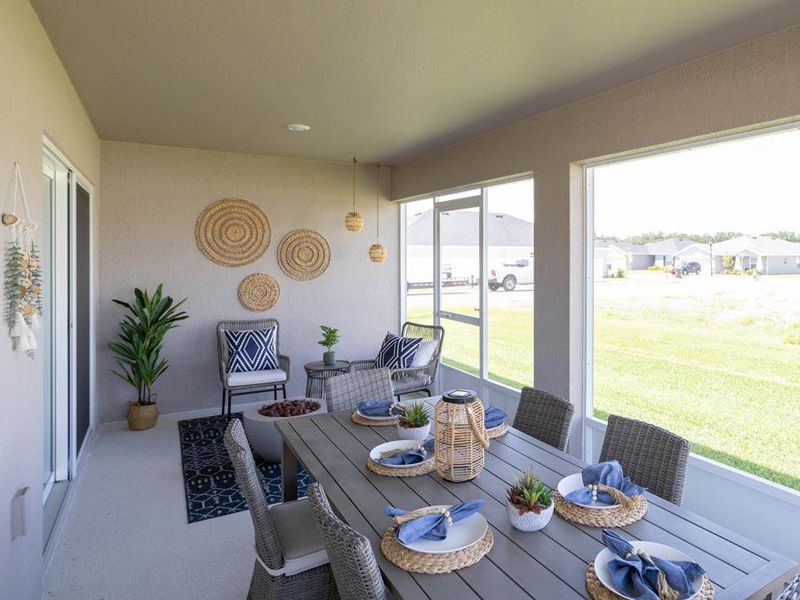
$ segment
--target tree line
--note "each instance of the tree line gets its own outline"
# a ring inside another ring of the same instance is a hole
[[[598,236],[598,239],[603,239],[639,245],[657,242],[672,238],[679,239],[688,239],[700,243],[717,243],[741,236],[746,234],[734,231],[705,234],[674,232],[669,233],[661,231],[657,232],[649,232],[623,238],[614,236]],[[759,235],[800,243],[800,233],[792,231],[765,232]]]

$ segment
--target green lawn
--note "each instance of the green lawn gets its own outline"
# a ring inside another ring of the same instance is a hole
[[[656,423],[691,440],[696,453],[800,490],[800,436],[796,427],[800,419],[800,305],[800,279],[796,279],[796,291],[787,277],[751,289],[747,281],[725,280],[676,285],[660,280],[601,282],[596,289],[594,401],[595,415],[602,419],[612,412]],[[532,348],[525,333],[532,330],[532,311],[516,306],[493,306],[490,312],[490,372],[493,379],[517,387],[531,383]],[[443,361],[477,375],[477,335],[475,327],[448,324]],[[409,318],[423,316],[410,309]]]

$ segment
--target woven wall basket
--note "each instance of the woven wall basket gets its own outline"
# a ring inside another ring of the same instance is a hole
[[[297,280],[309,280],[318,277],[328,268],[331,257],[330,246],[324,237],[316,231],[308,229],[298,229],[290,232],[282,239],[278,249],[278,259],[281,269],[290,277]]]
[[[236,198],[227,198],[213,203],[202,212],[196,223],[195,234],[198,247],[207,258],[220,265],[233,267],[251,263],[263,255],[269,245],[271,237],[271,229],[267,217],[258,207],[247,201]]]
[[[280,295],[280,287],[276,280],[270,275],[261,273],[256,273],[245,278],[241,283],[238,290],[239,299],[242,305],[246,308],[253,311],[266,311],[276,304]]]

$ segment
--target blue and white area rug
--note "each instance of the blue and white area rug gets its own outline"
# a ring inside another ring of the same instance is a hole
[[[188,522],[191,523],[247,510],[247,505],[236,480],[235,473],[223,441],[223,435],[229,419],[225,416],[213,416],[179,421],[178,426],[179,430]],[[262,476],[268,503],[280,502],[282,498],[281,483],[281,464],[265,463],[258,455],[254,454],[256,465]],[[304,496],[310,480],[308,475],[298,466],[298,496]],[[231,416],[241,419],[241,412]]]

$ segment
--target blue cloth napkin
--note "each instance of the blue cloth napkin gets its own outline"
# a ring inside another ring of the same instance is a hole
[[[618,461],[613,460],[595,464],[585,468],[582,472],[582,478],[584,486],[591,484],[601,484],[618,489],[629,497],[642,495],[645,489],[631,482],[629,478],[624,476],[622,468]],[[586,486],[569,494],[564,498],[569,502],[584,505],[592,505],[592,492]],[[615,501],[608,492],[598,491],[596,504],[614,505]]]
[[[507,413],[498,407],[490,406],[486,408],[484,415],[484,423],[486,429],[492,429],[501,425],[507,419]]]
[[[391,466],[418,464],[431,457],[431,453],[434,447],[434,439],[432,438],[422,444],[423,451],[415,448],[389,458],[379,458],[378,463]]]
[[[370,401],[359,402],[357,406],[360,413],[366,416],[379,417],[390,417],[390,410],[395,401],[391,400],[372,400]]]
[[[446,538],[448,530],[447,518],[442,514],[437,513],[419,517],[400,525],[395,534],[401,543],[408,544],[420,538],[435,540],[442,540]],[[480,499],[463,502],[449,507],[451,519],[455,523],[468,517],[478,511],[485,501]],[[405,515],[408,511],[389,506],[385,508],[385,514],[391,517]]]
[[[631,554],[632,544],[614,531],[603,529],[603,541],[606,546],[617,557],[609,562],[608,567],[616,591],[638,600],[659,600],[658,587],[659,572],[663,572],[670,587],[679,593],[679,600],[686,600],[698,591],[694,585],[695,579],[704,574],[704,570],[696,563],[689,561],[670,561],[651,555],[648,560],[637,554]]]

